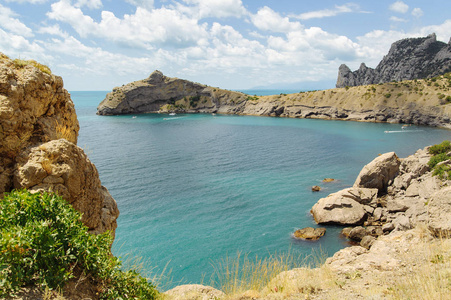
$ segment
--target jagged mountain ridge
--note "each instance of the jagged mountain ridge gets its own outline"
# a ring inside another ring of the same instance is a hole
[[[358,70],[352,72],[346,64],[342,64],[339,69],[336,87],[357,86],[384,83],[392,81],[397,81],[419,79],[430,78],[441,75],[451,71],[451,41],[447,44],[437,40],[435,33],[426,37],[418,38],[407,38],[393,43],[387,55],[382,60],[375,69],[369,68],[363,62]]]

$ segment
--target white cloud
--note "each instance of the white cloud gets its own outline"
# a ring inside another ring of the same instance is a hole
[[[58,24],[57,24],[50,26],[46,26],[42,27],[37,31],[42,34],[46,34],[62,37],[64,38],[69,36],[68,35],[67,33],[62,31]]]
[[[391,21],[396,22],[407,22],[407,20],[405,19],[394,16],[391,16],[390,19]]]
[[[184,0],[182,1],[190,5],[195,5],[186,8],[186,10],[190,11],[192,16],[196,16],[200,19],[208,17],[224,18],[229,17],[240,17],[247,14],[247,10],[243,6],[242,0]]]
[[[32,37],[33,35],[32,30],[16,18],[13,17],[17,15],[9,8],[4,6],[3,7],[0,3],[0,28],[2,28],[14,34],[15,34],[26,37]]]
[[[420,17],[424,15],[422,14],[424,14],[422,9],[420,8],[414,8],[412,11],[412,15],[415,17]]]
[[[340,5],[336,5],[334,9],[327,9],[309,12],[300,14],[301,15],[290,15],[290,18],[291,17],[303,20],[307,20],[315,18],[333,17],[334,16],[344,13],[348,13],[355,12],[359,10],[359,6],[357,4],[351,3],[346,3],[348,4]]]
[[[154,1],[152,0],[127,0],[125,1],[135,6],[144,8],[148,10],[149,10],[153,9],[154,5]]]
[[[206,24],[199,25],[196,19],[190,18],[175,10],[163,7],[149,11],[139,6],[134,14],[127,14],[120,18],[116,17],[111,11],[101,11],[101,22],[95,22],[90,16],[84,15],[81,9],[71,6],[68,1],[63,0],[51,5],[52,11],[48,13],[49,18],[70,24],[81,37],[100,37],[123,45],[153,49],[156,45],[167,45],[175,47],[187,47],[199,44],[205,43],[207,37]]]
[[[300,30],[304,27],[298,22],[290,22],[289,17],[283,17],[270,8],[265,6],[258,11],[257,14],[251,16],[251,20],[254,25],[260,30],[277,32],[286,33],[296,30]]]
[[[77,7],[81,7],[86,6],[89,8],[93,9],[97,9],[103,6],[101,0],[78,0],[75,2],[75,6]]]
[[[46,55],[44,49],[39,45],[35,42],[31,42],[21,35],[17,35],[13,33],[6,32],[0,28],[0,51],[12,57],[19,57],[25,59],[34,59],[39,60],[44,63],[48,62],[52,58],[50,56]]]
[[[389,8],[390,10],[399,13],[403,13],[403,14],[407,12],[409,8],[409,6],[402,1],[397,1],[390,5]]]

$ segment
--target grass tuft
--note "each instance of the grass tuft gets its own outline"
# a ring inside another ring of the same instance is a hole
[[[25,68],[26,66],[31,65],[36,68],[40,70],[42,72],[50,75],[51,73],[51,71],[49,67],[39,63],[34,60],[30,60],[14,59],[13,62],[15,67],[19,69]]]

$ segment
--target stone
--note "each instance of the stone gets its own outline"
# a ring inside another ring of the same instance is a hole
[[[387,223],[382,226],[382,230],[384,233],[388,233],[392,231],[395,227],[395,225],[394,224],[390,222],[391,223]]]
[[[390,213],[403,212],[407,211],[407,210],[409,207],[404,199],[389,199],[391,200],[387,201],[386,208]]]
[[[409,218],[407,216],[400,214],[402,215],[399,215],[393,220],[394,230],[399,231],[404,231],[408,230],[412,228],[412,225]]]
[[[222,298],[226,295],[223,292],[208,286],[201,285],[197,284],[193,284],[189,285],[181,285],[174,288],[163,293],[166,299],[173,300],[214,300]]]
[[[374,242],[375,242],[376,238],[374,236],[368,235],[366,236],[364,236],[360,242],[360,246],[361,246],[367,249],[370,249]]]
[[[326,224],[328,223],[346,225],[357,225],[363,223],[363,222],[367,216],[362,204],[355,200],[359,194],[359,189],[352,188],[348,188],[332,194],[324,198],[319,199],[317,203],[312,207],[311,212],[315,220],[319,224]],[[372,200],[365,198],[365,200],[357,199],[363,202]],[[371,193],[363,193],[365,196]]]
[[[361,188],[368,188],[372,189],[374,188],[378,189],[379,194],[386,192],[389,184],[395,177],[399,173],[400,160],[394,152],[390,152],[379,156],[373,160],[373,161],[366,165],[364,167],[359,174],[353,186]]]
[[[349,238],[349,235],[351,231],[354,228],[352,227],[346,227],[341,230],[341,234],[346,237]]]
[[[317,240],[325,234],[326,230],[325,228],[317,228],[307,227],[305,228],[296,230],[294,233],[294,237],[299,239],[308,240]]]
[[[82,149],[78,147],[74,144],[64,139],[51,141],[32,148],[27,151],[22,152],[17,158],[16,170],[13,178],[14,188],[19,189],[25,188],[37,192],[41,191],[56,192],[76,209],[82,213],[82,222],[88,227],[91,232],[100,233],[109,230],[113,236],[117,226],[116,222],[119,212],[116,203],[107,190],[101,184],[98,172],[94,165],[90,161]]]
[[[377,221],[381,219],[383,210],[382,209],[381,207],[376,207],[374,211],[373,212],[372,220],[375,221]]]
[[[377,84],[386,82],[408,80],[424,78],[429,78],[444,74],[451,70],[451,48],[445,42],[437,41],[435,33],[422,38],[409,38],[398,41],[392,44],[388,54],[384,56],[382,60],[375,69],[369,68],[362,63],[359,69],[353,72],[345,65],[341,65],[339,69],[336,87],[356,86],[361,85]]]
[[[331,178],[324,178],[322,181],[322,182],[327,183],[335,181],[335,179]]]
[[[429,200],[427,204],[428,227],[436,236],[440,236],[447,237],[451,236],[451,187],[447,187],[434,193]]]
[[[358,227],[354,227],[349,233],[348,239],[349,238],[355,241],[361,241],[363,237],[367,235],[366,229],[365,228],[361,226],[356,226]]]
[[[314,186],[312,186],[311,190],[314,192],[319,192],[321,189],[321,187],[316,185]]]

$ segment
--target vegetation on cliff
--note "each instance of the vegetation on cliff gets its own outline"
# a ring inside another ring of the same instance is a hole
[[[0,297],[13,296],[19,292],[21,288],[29,285],[38,286],[42,289],[64,289],[65,284],[72,278],[81,276],[89,277],[100,299],[154,299],[158,293],[153,285],[133,270],[121,271],[121,263],[119,259],[111,255],[110,248],[112,241],[111,235],[107,232],[97,235],[89,234],[86,226],[81,223],[81,214],[59,196],[53,194],[43,193],[32,194],[25,190],[6,193],[0,203]]]
[[[451,141],[444,141],[440,144],[431,146],[428,152],[433,155],[428,163],[429,167],[433,170],[433,175],[437,175],[442,179],[447,179],[451,180],[451,169],[449,165],[449,161],[451,158]]]

